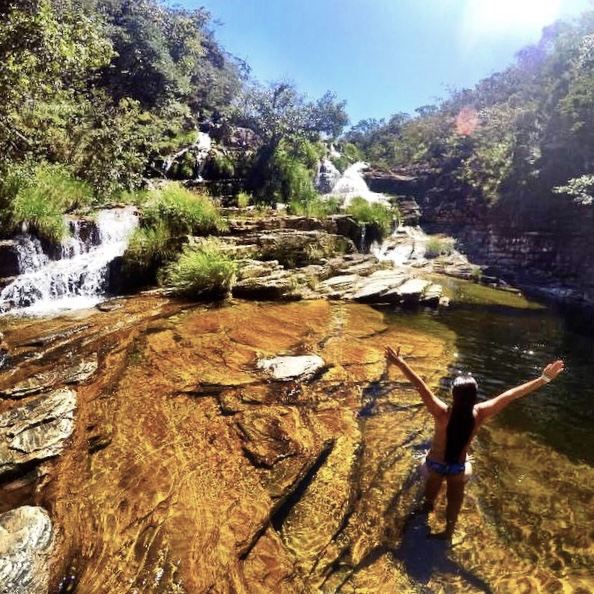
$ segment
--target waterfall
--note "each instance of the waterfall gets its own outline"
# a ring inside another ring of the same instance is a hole
[[[370,191],[361,172],[367,167],[367,164],[360,161],[352,165],[347,168],[331,190],[326,196],[331,197],[337,197],[341,199],[343,203],[343,207],[347,208],[352,200],[357,197],[361,197],[371,203],[381,203],[389,205],[389,200],[387,196],[383,194]]]
[[[162,166],[166,177],[176,161],[185,154],[191,151],[194,151],[196,166],[196,181],[203,181],[201,175],[201,171],[203,168],[204,162],[208,156],[212,148],[212,140],[209,134],[204,132],[198,131],[196,141],[191,145],[185,147],[176,153],[167,158]]]
[[[92,307],[104,299],[108,288],[108,270],[110,262],[125,253],[130,235],[138,223],[133,208],[100,211],[94,225],[96,233],[84,233],[80,221],[70,221],[71,235],[62,241],[60,259],[52,260],[44,253],[40,241],[31,235],[25,234],[18,237],[18,256],[20,275],[0,292],[0,313],[8,312],[23,315],[43,315],[65,310]]]
[[[390,237],[386,238],[381,244],[376,243],[371,246],[371,251],[379,261],[391,261],[395,266],[400,266],[417,261],[424,261],[425,257],[425,253],[428,236],[419,227],[399,226]]]
[[[32,235],[29,235],[24,229],[23,233],[15,238],[17,242],[17,253],[18,267],[20,272],[27,270],[39,270],[49,262],[48,256],[44,253],[40,241]]]

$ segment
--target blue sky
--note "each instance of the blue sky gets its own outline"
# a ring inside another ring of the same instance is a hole
[[[217,37],[226,49],[249,62],[254,77],[264,82],[282,79],[294,81],[301,91],[315,99],[329,89],[346,101],[352,123],[368,117],[382,118],[399,111],[412,112],[418,106],[433,102],[447,94],[448,89],[470,87],[482,78],[510,64],[519,48],[538,41],[542,27],[560,17],[569,18],[592,6],[590,0],[179,0],[180,5],[188,7],[205,6],[221,24],[216,27]]]

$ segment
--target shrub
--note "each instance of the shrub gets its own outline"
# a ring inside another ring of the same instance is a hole
[[[294,215],[305,216],[315,218],[322,218],[336,213],[340,211],[340,201],[334,198],[324,199],[318,196],[303,201],[294,199],[289,204],[289,212]]]
[[[117,194],[115,198],[117,202],[129,205],[141,206],[145,204],[148,200],[150,196],[150,192],[146,190],[135,190],[131,191],[124,191]]]
[[[236,173],[236,163],[232,156],[222,152],[214,152],[209,155],[204,164],[202,175],[208,179],[215,180],[222,180],[235,177]]]
[[[175,257],[176,251],[173,245],[171,234],[166,224],[160,221],[153,227],[141,227],[136,229],[132,235],[125,256],[126,263],[132,264],[136,267],[147,269],[160,267],[163,263],[171,260]]]
[[[398,215],[397,211],[392,208],[379,203],[371,203],[361,197],[355,197],[345,211],[351,216],[360,223],[372,223],[378,226],[383,235],[389,234],[392,230],[393,224]]]
[[[449,255],[454,251],[455,240],[449,238],[431,237],[427,242],[425,248],[425,257],[430,258],[435,258],[441,255]]]
[[[240,208],[246,208],[252,203],[253,199],[253,197],[249,194],[245,192],[242,192],[238,194],[237,199],[237,206]]]
[[[256,191],[257,200],[268,204],[272,204],[280,202],[289,203],[296,200],[303,202],[314,199],[317,194],[314,187],[315,170],[309,168],[301,159],[309,159],[309,155],[303,155],[294,148],[283,143],[270,154],[263,151],[253,169],[251,175],[251,185]],[[300,151],[304,147],[298,147]]]
[[[26,225],[39,236],[52,242],[59,242],[68,231],[64,218],[64,214],[77,208],[91,204],[93,197],[93,192],[87,184],[73,177],[65,167],[58,165],[42,164],[32,169],[18,168],[4,178],[2,193],[4,200],[8,205],[10,225],[14,230]]]
[[[332,162],[342,174],[351,165],[358,161],[364,160],[361,152],[357,147],[357,146],[351,143],[346,143],[339,147],[340,155],[338,156],[331,157]]]
[[[213,202],[209,197],[191,192],[177,183],[170,183],[163,188],[150,193],[148,200],[144,209],[143,226],[148,227],[156,227],[161,222],[166,225],[172,236],[188,234],[208,234],[226,230],[226,225]]]
[[[223,251],[221,243],[213,237],[203,241],[199,247],[185,247],[179,259],[167,266],[163,272],[162,279],[165,284],[174,288],[178,293],[193,297],[224,297],[231,291],[237,268],[236,262]]]

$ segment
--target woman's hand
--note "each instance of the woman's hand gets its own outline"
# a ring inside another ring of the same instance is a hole
[[[564,371],[564,363],[562,360],[558,360],[546,366],[543,371],[542,375],[551,380],[555,379],[560,373]]]
[[[394,363],[398,365],[404,362],[403,358],[400,355],[400,346],[397,347],[395,351],[394,347],[386,346],[385,351],[385,356],[388,363]]]

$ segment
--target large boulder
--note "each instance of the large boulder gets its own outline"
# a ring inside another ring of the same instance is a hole
[[[46,511],[39,507],[23,506],[0,515],[0,594],[47,594],[49,586],[49,561],[54,545],[54,533],[51,521]]]
[[[14,472],[25,466],[56,456],[62,451],[65,442],[74,431],[74,417],[76,406],[76,391],[64,388],[51,393],[34,398],[25,405],[13,408],[0,415],[0,476]]]
[[[5,240],[0,242],[0,278],[13,277],[19,274],[20,270],[19,267],[18,242],[14,240]]]

